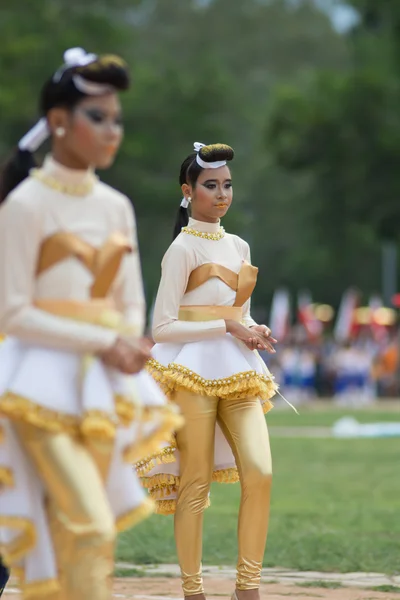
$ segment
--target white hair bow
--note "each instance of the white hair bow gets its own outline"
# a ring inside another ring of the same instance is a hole
[[[84,49],[79,47],[74,47],[76,48],[71,48],[65,51],[63,57],[64,63],[62,67],[56,72],[53,78],[53,81],[58,82],[61,78],[64,72],[68,69],[74,67],[85,66],[97,60],[97,55],[92,53],[87,53]]]
[[[198,153],[199,152],[201,148],[205,147],[205,144],[199,142],[195,142],[194,145],[194,151]]]

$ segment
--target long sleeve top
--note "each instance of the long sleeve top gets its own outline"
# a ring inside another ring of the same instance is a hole
[[[239,273],[241,267],[244,262],[251,262],[249,245],[236,235],[226,234],[220,240],[206,239],[193,235],[181,233],[174,241],[167,251],[162,262],[162,273],[153,316],[153,338],[158,343],[185,343],[211,339],[226,335],[225,321],[221,319],[212,321],[190,322],[182,321],[178,318],[180,306],[203,305],[232,306],[235,302],[236,292],[216,277],[212,277],[192,291],[186,291],[191,273],[197,268],[205,264],[214,263],[227,268],[235,273]],[[193,230],[208,234],[216,234],[220,227],[220,223],[206,223],[190,219],[189,226]],[[250,314],[250,299],[247,299],[242,310],[242,321],[249,327],[256,324]]]
[[[96,280],[102,278],[101,270],[115,269],[110,287],[104,294],[113,301],[128,323],[135,326],[140,335],[144,325],[145,307],[134,214],[129,200],[120,193],[98,180],[92,172],[67,169],[48,156],[42,169],[35,171],[10,194],[0,209],[0,332],[32,344],[81,353],[95,353],[111,347],[118,333],[107,328],[50,314],[36,306],[40,300],[70,300],[80,302],[90,300],[96,287]],[[112,245],[112,236],[125,240],[126,250],[118,264],[105,256]]]
[[[153,315],[153,337],[156,343],[153,349],[153,359],[149,362],[148,369],[155,379],[169,392],[183,388],[192,392],[221,398],[260,397],[267,410],[270,406],[269,399],[274,395],[276,388],[273,378],[257,352],[252,351],[226,331],[225,317],[206,321],[203,317],[210,309],[221,312],[214,307],[235,307],[235,316],[249,327],[256,325],[250,314],[250,296],[255,283],[257,269],[250,265],[250,252],[248,244],[239,237],[223,232],[219,223],[211,224],[190,219],[188,228],[183,230],[168,249],[162,261],[162,273]],[[242,279],[241,273],[248,273]],[[190,312],[191,318],[185,320]]]

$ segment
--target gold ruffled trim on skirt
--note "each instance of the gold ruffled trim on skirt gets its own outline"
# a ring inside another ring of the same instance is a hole
[[[70,434],[77,434],[79,431],[79,419],[73,416],[43,407],[35,403],[28,399],[11,392],[7,392],[0,397],[0,413],[12,420],[22,420],[36,427],[56,433],[61,432],[66,432]]]
[[[269,400],[276,394],[278,387],[272,375],[268,376],[252,371],[238,373],[228,378],[209,380],[203,378],[186,367],[172,362],[166,367],[154,359],[150,359],[145,368],[161,386],[165,393],[169,395],[178,389],[185,389],[195,394],[228,399],[241,399],[249,397],[257,397],[264,402],[264,411],[267,412],[274,406]]]
[[[116,434],[116,430],[118,423],[118,417],[101,410],[94,409],[85,412],[80,426],[80,430],[84,437],[99,440],[113,440]]]
[[[180,482],[180,476],[166,473],[160,473],[149,477],[144,477],[141,479],[143,487],[147,488],[151,499],[155,501],[156,505],[155,513],[165,515],[174,514],[176,506],[176,499],[167,499],[164,497],[178,493]],[[214,471],[212,477],[212,482],[225,483],[235,483],[239,481],[239,475],[236,467],[224,469],[219,469]],[[205,508],[210,505],[209,500]]]
[[[118,532],[122,532],[135,526],[139,523],[147,518],[155,512],[155,504],[153,500],[147,497],[146,497],[140,505],[127,513],[117,518],[116,523],[116,528]]]
[[[136,418],[139,425],[150,422],[154,419],[155,425],[159,421],[161,426],[152,434],[145,438],[146,444],[138,453],[140,457],[158,452],[160,444],[160,436],[163,442],[171,440],[168,435],[175,429],[179,429],[183,422],[182,418],[172,406],[153,406],[137,407],[128,399],[122,396],[116,396],[115,403],[115,414],[96,409],[86,411],[82,417],[74,416],[41,406],[29,399],[11,392],[7,392],[0,397],[0,414],[12,420],[22,420],[36,427],[55,433],[63,432],[73,435],[80,434],[90,438],[110,440],[114,439],[117,426],[128,426]],[[154,436],[157,440],[152,444],[150,443]],[[132,447],[140,447],[140,441]]]
[[[172,433],[180,429],[184,423],[184,419],[179,413],[177,408],[173,405],[166,405],[157,409],[159,422],[159,426],[154,428],[148,435],[144,435],[141,439],[137,440],[130,446],[126,447],[123,453],[124,462],[137,463],[148,457],[158,456],[162,451],[162,444],[171,443]]]
[[[150,471],[155,467],[162,464],[170,464],[175,462],[175,458],[174,454],[176,449],[175,439],[172,444],[164,448],[159,452],[152,455],[148,455],[140,461],[136,462],[135,467],[139,477],[143,477]]]
[[[136,418],[138,411],[141,412],[143,410],[126,397],[120,394],[115,394],[115,408],[119,421],[122,425],[127,426]]]
[[[176,499],[168,499],[166,500],[160,500],[156,502],[155,514],[166,516],[175,514],[176,510]],[[204,507],[206,509],[210,507],[210,499],[208,496],[206,503]]]

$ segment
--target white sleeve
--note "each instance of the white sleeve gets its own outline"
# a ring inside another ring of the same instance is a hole
[[[257,324],[253,319],[250,314],[251,308],[251,298],[249,298],[243,306],[243,315],[242,319],[245,326],[250,327],[257,325]],[[251,258],[250,247],[246,242],[246,246],[244,260],[250,264],[251,264]]]
[[[179,320],[179,310],[183,296],[184,296],[191,271],[190,258],[186,248],[178,244],[172,244],[165,255],[162,262],[162,273],[154,310],[153,321],[153,338],[155,342],[160,343],[170,342],[175,343],[183,343],[199,341],[213,338],[226,334],[226,328],[224,319],[212,321],[190,322]]]
[[[134,327],[139,336],[143,335],[145,325],[146,307],[143,287],[143,283],[138,245],[136,221],[134,211],[128,199],[126,199],[126,204],[123,213],[124,218],[123,229],[124,232],[131,243],[132,251],[124,257],[118,284],[114,291],[114,295],[117,307],[120,311],[124,313],[126,322]]]

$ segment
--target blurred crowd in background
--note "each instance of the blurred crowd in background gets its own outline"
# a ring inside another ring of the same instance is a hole
[[[279,383],[283,394],[292,404],[300,404],[316,398],[328,398],[337,403],[350,406],[362,406],[381,398],[394,398],[400,395],[399,329],[396,309],[382,306],[377,297],[371,299],[368,306],[358,306],[358,293],[349,289],[344,295],[336,316],[331,306],[308,303],[301,297],[294,320],[290,312],[289,294],[283,289],[275,293],[270,316],[270,325],[279,342],[276,354],[263,357]]]

